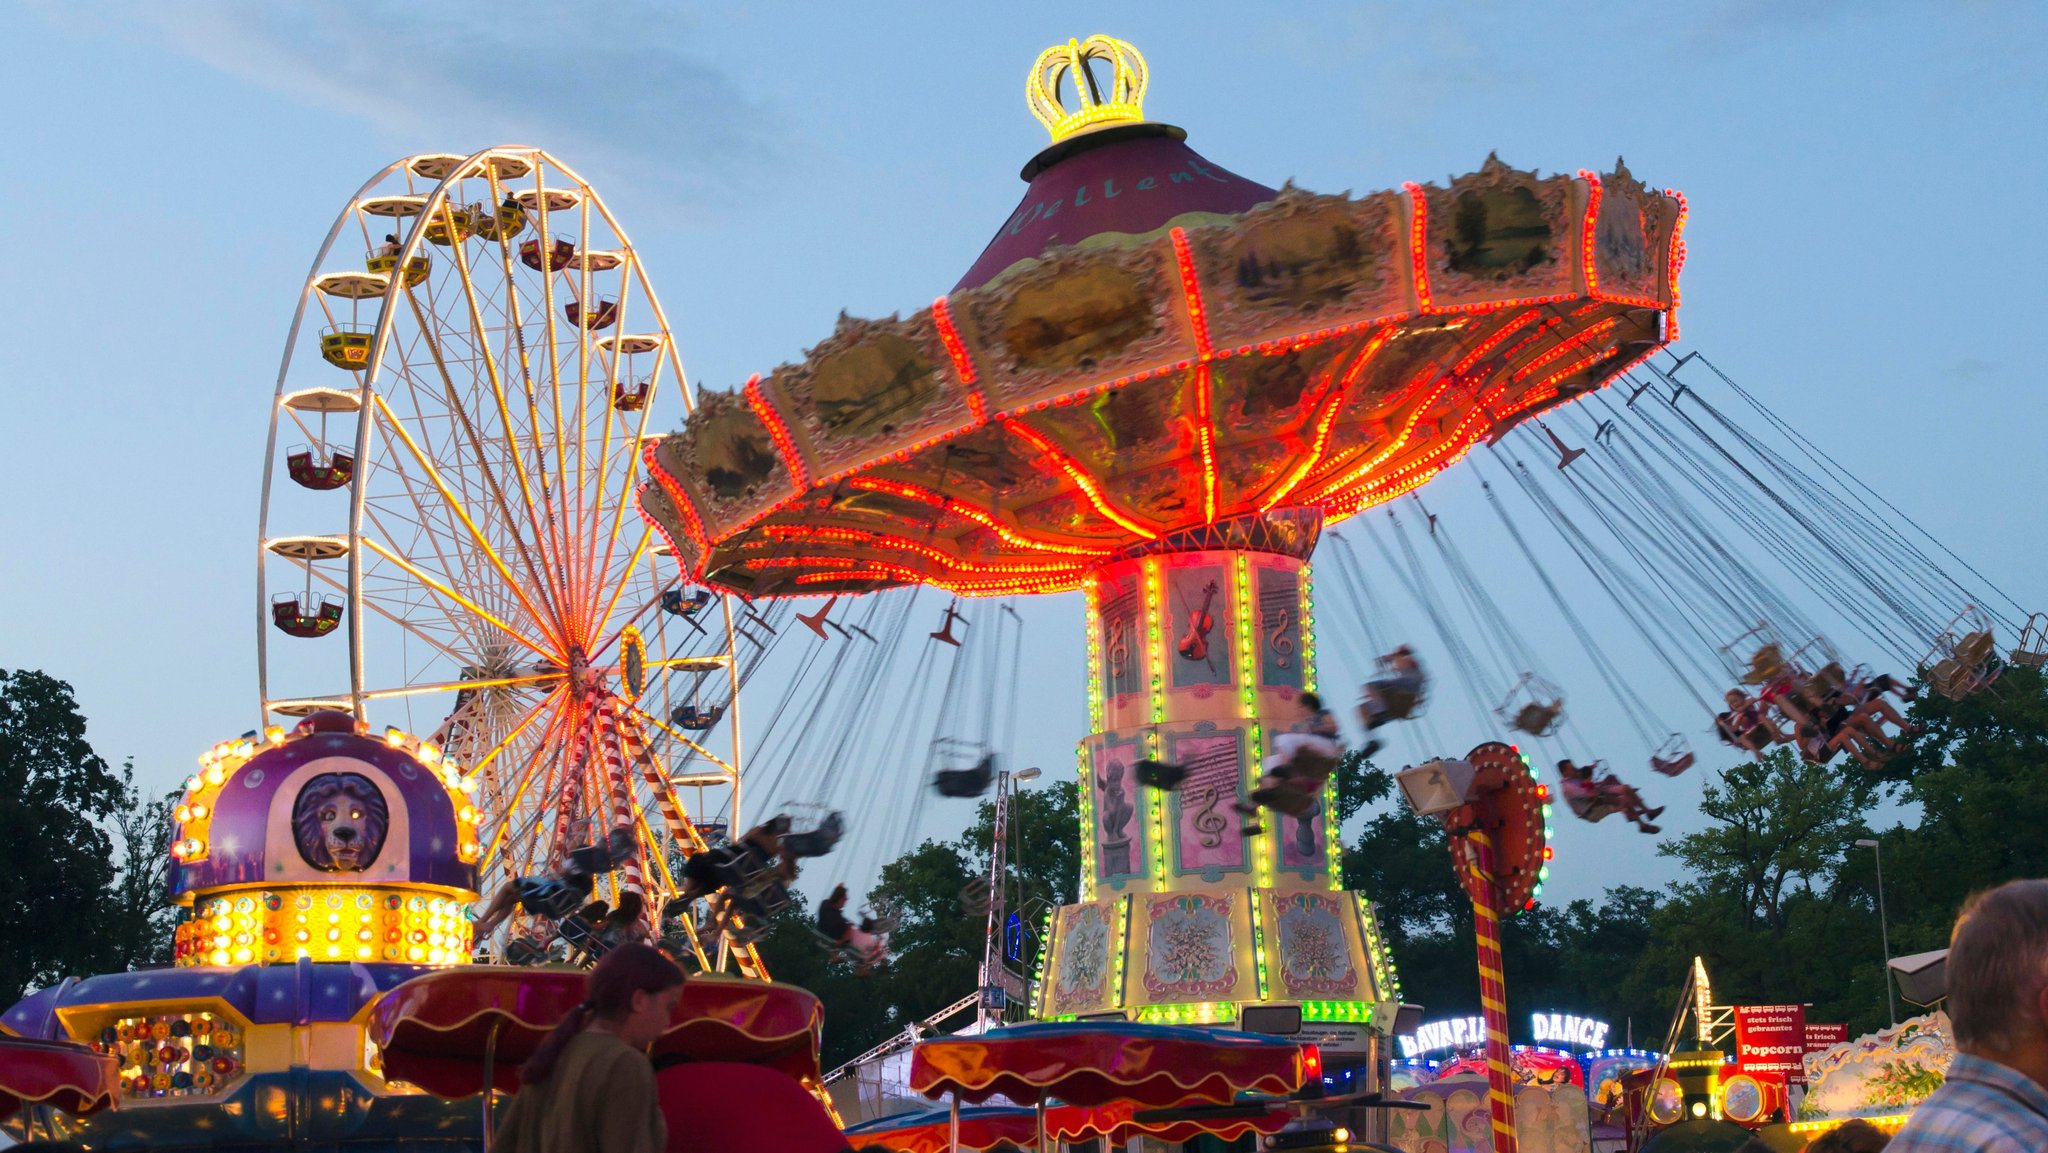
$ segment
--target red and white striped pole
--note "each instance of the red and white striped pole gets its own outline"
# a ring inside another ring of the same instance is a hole
[[[616,862],[619,891],[645,895],[642,853],[630,782],[625,772],[619,732],[619,720],[614,706],[608,698],[599,705],[597,720],[604,761],[603,765],[610,792],[611,817],[607,831],[623,827],[634,830],[635,851],[625,860]]]
[[[1483,1018],[1486,1035],[1486,1057],[1494,1153],[1517,1153],[1505,990],[1504,963],[1499,934],[1500,918],[1496,906],[1498,888],[1495,882],[1493,844],[1486,832],[1476,829],[1463,834],[1471,842],[1473,863],[1480,883],[1471,887]]]

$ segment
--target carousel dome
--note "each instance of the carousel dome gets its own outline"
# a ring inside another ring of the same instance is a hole
[[[277,727],[217,746],[203,757],[178,808],[170,883],[175,901],[193,907],[193,917],[178,929],[178,959],[183,965],[289,961],[304,956],[318,960],[451,961],[467,957],[467,927],[459,907],[474,899],[479,856],[476,810],[463,769],[428,744],[394,729],[380,739],[369,735],[346,713],[321,711],[288,731]]]

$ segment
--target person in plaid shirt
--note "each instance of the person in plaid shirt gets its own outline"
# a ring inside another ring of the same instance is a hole
[[[1958,1051],[1943,1085],[1921,1104],[1887,1149],[1887,1153],[2041,1153],[2048,1150],[2048,880],[2016,880],[1972,898],[1963,908],[1954,930],[1946,967],[1948,1010]]]

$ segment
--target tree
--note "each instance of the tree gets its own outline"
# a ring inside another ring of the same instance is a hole
[[[2041,787],[2042,764],[2048,763],[2048,682],[2039,670],[2010,666],[1990,687],[1954,701],[1924,690],[1908,711],[1908,721],[1924,727],[1909,749],[1886,765],[1887,775],[1900,784],[1902,799],[1920,807],[1918,826],[1893,828],[1882,837],[1887,901],[1895,950],[1903,953],[1945,947],[1957,908],[1973,892],[2014,878],[2048,876],[2048,791]],[[1856,876],[1874,893],[1874,861],[1855,861]]]
[[[134,784],[132,761],[123,764],[124,806],[113,818],[113,833],[120,846],[120,867],[112,897],[112,917],[102,938],[107,947],[109,969],[118,970],[170,962],[177,914],[169,895],[169,847],[174,826],[173,810],[181,794],[176,791],[148,800]]]
[[[983,801],[973,824],[953,841],[926,841],[884,867],[867,900],[878,909],[885,905],[900,917],[890,938],[890,963],[871,975],[857,976],[849,964],[834,960],[814,930],[810,905],[800,897],[773,921],[759,948],[770,973],[778,980],[803,985],[819,995],[826,1008],[823,1064],[831,1069],[974,992],[985,941],[986,920],[963,910],[963,890],[985,876],[994,820],[993,802]],[[1018,792],[1010,813],[1005,895],[1010,909],[1027,913],[1027,968],[1035,962],[1035,918],[1048,908],[1077,899],[1079,862],[1078,789],[1073,781]]]
[[[1702,812],[1718,824],[1659,845],[1659,854],[1683,861],[1703,886],[1733,899],[1747,931],[1763,923],[1779,941],[1787,934],[1785,903],[1789,887],[1811,895],[1817,882],[1827,887],[1846,849],[1870,831],[1861,819],[1876,794],[1868,778],[1836,766],[1809,763],[1780,747],[1760,761],[1745,761],[1722,771],[1703,788]]]
[[[0,797],[0,818],[0,922],[12,928],[0,937],[0,1003],[11,1003],[28,990],[68,975],[95,972],[108,954],[100,936],[115,910],[111,890],[117,876],[112,841],[102,824],[124,811],[129,789],[85,739],[86,724],[69,685],[38,671],[0,671]]]

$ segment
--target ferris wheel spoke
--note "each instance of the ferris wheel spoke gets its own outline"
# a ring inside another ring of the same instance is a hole
[[[501,273],[507,286],[502,313],[505,324],[503,331],[510,355],[494,358],[491,337],[477,304],[474,282],[466,263],[463,270],[466,298],[470,303],[470,319],[482,362],[486,365],[506,429],[507,444],[531,515],[539,515],[535,533],[542,534],[542,559],[557,582],[561,632],[570,639],[575,635],[570,608],[577,600],[563,562],[566,543],[559,506],[559,467],[552,477],[548,471],[541,415],[537,406],[521,310],[518,280],[511,267],[509,248],[501,243],[502,267],[496,270]],[[516,366],[527,417],[525,432],[531,444],[532,461],[541,490],[540,512],[535,514],[530,485],[519,449],[510,405],[505,396],[504,376],[496,365],[501,362]],[[553,339],[551,314],[547,319],[550,345]]]
[[[560,705],[558,698],[566,695],[567,687],[566,682],[552,689],[541,701],[537,703],[501,738],[481,756],[471,761],[471,773],[483,773],[491,769],[500,756],[542,715],[551,715]]]
[[[734,766],[724,759],[712,753],[703,746],[637,705],[632,705],[632,710],[639,718],[649,723],[672,739],[692,750],[696,754],[715,764],[728,773],[736,773]]]
[[[381,396],[376,399],[376,407],[387,425],[397,432],[449,508],[468,531],[470,538],[502,577],[506,587],[517,597],[531,618],[560,649],[564,642],[554,624],[558,618],[545,613],[534,603],[524,587],[464,505],[451,490],[429,456],[422,451]],[[531,558],[525,559],[531,571]]]
[[[441,378],[450,410],[461,424],[485,484],[504,521],[508,535],[526,567],[539,594],[554,594],[551,619],[559,623],[562,617],[563,602],[554,583],[543,576],[544,563],[536,563],[497,475],[485,467],[489,457],[484,441],[465,405],[442,352],[440,342],[429,335],[435,329],[415,298],[411,303],[422,332],[422,340]],[[534,530],[533,548],[544,548],[544,540],[534,509],[509,410],[506,406],[495,364],[483,350],[478,358],[486,372],[495,397],[511,471],[519,481],[529,524]],[[476,308],[466,265],[458,258],[454,262],[462,275],[472,317]],[[547,630],[559,635],[559,627]]]
[[[589,625],[589,635],[594,638],[602,638],[592,649],[593,653],[601,652],[609,648],[617,639],[618,633],[606,635],[606,630],[622,598],[632,583],[631,577],[651,543],[652,527],[644,529],[621,578],[617,580],[611,596],[602,610]]]
[[[544,424],[533,375],[533,351],[527,344],[527,323],[521,306],[524,294],[511,262],[510,244],[500,241],[498,271],[507,285],[502,312],[509,363],[516,366],[527,419],[526,430],[541,491],[541,502],[555,562],[553,575],[560,581],[565,598],[563,631],[573,636],[574,628],[567,607],[580,602],[568,556],[568,525],[564,510],[568,496],[562,450],[558,379],[555,383],[554,470],[549,472],[546,436],[550,428]],[[553,278],[543,273],[542,334],[547,350],[553,350],[557,339],[551,297],[546,290]],[[544,194],[538,202],[539,230],[546,244],[546,209]],[[549,375],[555,376],[552,352],[547,357]],[[537,188],[544,193],[544,178],[537,172]]]
[[[639,457],[634,448],[644,436],[651,406],[643,405],[631,439],[622,436],[616,498],[612,502],[611,529],[606,533],[602,560],[597,563],[595,572],[609,575],[617,543],[624,530],[626,512],[632,501],[633,491],[639,476]],[[632,556],[626,563],[624,572],[630,574],[636,571],[642,555],[651,542],[652,526],[644,526],[641,538]],[[604,515],[605,497],[611,486],[600,482],[594,488],[592,527],[594,532]],[[601,635],[618,603],[616,594],[600,618],[591,624],[591,635]],[[607,413],[599,461],[609,461],[611,454],[611,422]],[[616,380],[618,352],[615,344],[612,361],[606,376]],[[619,592],[623,592],[627,581],[618,581]],[[650,381],[649,394],[654,391]]]
[[[472,617],[447,613],[445,606],[414,600],[407,602],[408,612],[400,614],[409,622],[418,623],[415,613],[431,612],[445,620],[450,630],[468,643],[473,651],[481,651],[488,642],[482,623]],[[364,593],[377,593],[371,599],[374,603],[386,596],[402,595],[403,589],[411,581],[400,581],[389,573],[366,570],[361,580]],[[366,506],[365,516],[376,535],[394,541],[401,539],[386,522],[384,510]],[[443,557],[442,570],[451,583],[476,586],[465,567],[450,566]],[[438,538],[421,526],[415,526],[416,531],[409,535],[417,542],[423,538],[431,543],[426,547],[438,553]],[[363,534],[364,539],[375,539],[369,534]],[[388,610],[379,610],[390,616]]]
[[[417,639],[455,660],[464,660],[464,654],[426,631],[415,622],[379,603],[373,601],[369,606],[372,611]],[[302,563],[300,567],[309,571],[315,581],[344,595],[348,592],[346,583],[323,570],[315,569]]]
[[[540,279],[544,347],[548,350],[546,365],[552,391],[554,416],[555,478],[566,479],[559,370],[555,351],[558,347],[553,291],[554,271],[543,267]],[[519,363],[526,374],[525,393],[535,437],[535,453],[545,468],[545,455],[538,439],[540,419],[530,372],[531,358],[525,346],[525,329],[518,319],[519,292],[507,293],[507,306],[513,319],[512,330],[519,342]],[[535,227],[543,251],[549,251],[553,241],[544,168],[535,171],[536,202]],[[578,626],[570,619],[565,605],[563,632],[575,636]],[[508,283],[516,283],[507,247],[504,265]],[[587,248],[587,237],[579,236],[578,251]],[[573,578],[566,578],[571,598],[575,596]],[[578,325],[579,341],[583,334],[582,326]]]
[[[622,353],[619,342],[614,341],[600,357],[593,357],[586,341],[578,350],[576,361],[578,377],[585,382],[582,392],[587,395],[592,360],[600,360],[599,384],[604,397],[598,450],[594,466],[590,468],[592,483],[582,488],[589,496],[587,507],[578,509],[579,523],[589,515],[589,539],[595,542],[603,516],[604,498],[609,488],[606,474],[614,468],[611,452],[613,424],[610,401]],[[607,577],[623,517],[615,517],[612,532],[604,536],[603,557],[599,559],[594,549],[584,559],[587,581]],[[622,322],[631,304],[631,279],[622,275],[617,292],[617,310]],[[622,483],[630,484],[636,465],[629,452],[618,468]],[[588,440],[588,423],[579,424],[579,441]],[[584,624],[594,636],[601,627],[595,619]],[[643,403],[640,410],[642,428],[651,407]],[[630,496],[630,490],[621,495],[621,502]]]
[[[516,686],[535,686],[566,682],[566,674],[562,672],[547,672],[525,675],[473,680],[459,680],[366,691],[362,694],[365,700],[383,700],[431,694]]]
[[[436,579],[375,539],[365,537],[361,543],[395,565],[410,573],[422,584],[501,629],[510,638],[517,641],[543,657],[553,657],[556,650],[530,638],[497,615],[484,608],[475,601],[459,593]]]
[[[517,781],[503,807],[503,816],[481,855],[479,868],[487,868],[495,863],[537,773],[547,766],[546,780],[551,786],[556,779],[555,769],[565,757],[570,743],[569,725],[574,710],[568,707],[566,686],[550,694],[547,702],[534,710],[534,717],[546,712],[549,716],[549,723],[539,742],[542,753],[530,759],[520,772]],[[536,808],[544,811],[546,807],[545,798]],[[505,746],[492,750],[493,758]],[[525,864],[530,865],[530,853]]]

